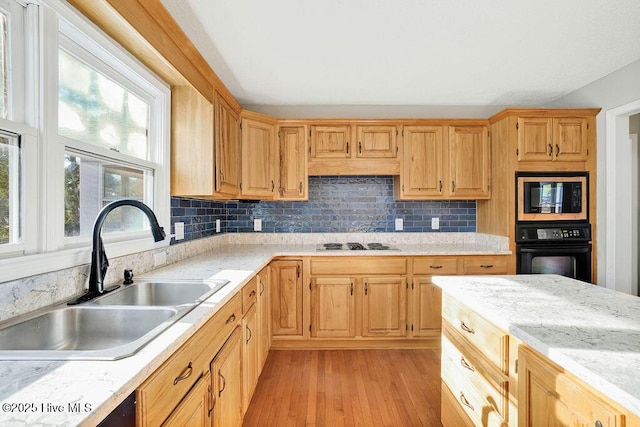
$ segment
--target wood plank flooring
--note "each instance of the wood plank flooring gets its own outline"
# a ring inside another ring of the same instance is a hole
[[[395,427],[414,426],[429,426],[440,427],[440,355],[438,350],[271,350],[244,420],[244,427],[263,426],[331,426],[391,426]]]

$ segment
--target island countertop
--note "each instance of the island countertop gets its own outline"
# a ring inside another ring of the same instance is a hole
[[[316,245],[286,244],[224,244],[212,250],[154,270],[139,277],[170,279],[198,279],[203,280],[221,278],[230,280],[229,284],[205,301],[131,357],[113,361],[0,361],[0,404],[7,405],[8,410],[0,411],[0,425],[5,426],[14,425],[19,426],[96,425],[114,409],[183,344],[237,292],[275,256],[425,256],[432,255],[504,255],[511,252],[476,243],[398,244],[398,251],[332,251],[316,252]],[[69,412],[70,407],[83,409],[78,412]]]
[[[434,276],[432,281],[445,292],[497,326],[501,328],[636,415],[640,416],[640,298],[558,275],[520,275],[516,276]]]

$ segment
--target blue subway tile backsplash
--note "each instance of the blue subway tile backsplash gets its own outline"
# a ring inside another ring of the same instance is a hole
[[[285,233],[292,232],[395,232],[395,218],[404,218],[404,232],[431,232],[431,217],[440,217],[440,232],[476,232],[476,201],[397,201],[393,199],[393,178],[389,176],[315,176],[309,178],[309,200],[303,202],[281,201],[238,201],[222,202],[173,197],[171,201],[172,229],[175,222],[181,221],[185,223],[185,241],[215,234],[215,219],[221,219],[221,232],[253,232],[253,219],[261,219],[263,232]]]

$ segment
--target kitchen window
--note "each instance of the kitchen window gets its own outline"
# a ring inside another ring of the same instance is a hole
[[[169,231],[169,141],[170,89],[167,85],[63,0],[44,0],[22,4],[15,0],[0,0],[0,277],[7,280],[48,272],[89,262],[93,223],[100,209],[113,200],[130,198],[142,201],[153,209],[161,225]],[[148,222],[139,211],[123,207],[111,212],[103,228],[103,238],[108,256],[120,256],[157,247],[149,236]]]

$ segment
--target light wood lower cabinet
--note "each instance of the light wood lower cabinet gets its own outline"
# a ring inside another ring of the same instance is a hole
[[[270,275],[271,279],[271,284],[272,336],[302,336],[303,332],[303,328],[302,321],[303,317],[302,278],[302,261],[298,260],[276,260],[270,264],[271,271]]]
[[[354,279],[349,277],[317,277],[311,279],[311,337],[340,338],[354,337],[356,333]]]
[[[552,362],[533,350],[521,345],[518,350],[519,370],[519,425],[528,427],[543,426],[596,426],[609,427],[629,425],[634,423],[625,423],[625,414],[597,393],[592,391]]]
[[[165,427],[181,427],[185,426],[202,427],[211,427],[211,413],[213,410],[213,399],[210,373],[208,371],[206,375],[202,376],[179,405],[162,425]]]
[[[242,347],[241,343],[242,335],[240,327],[237,327],[231,335],[220,351],[211,363],[212,386],[215,399],[215,403],[213,411],[213,426],[235,427],[241,426],[243,414],[242,397]]]
[[[406,337],[407,333],[406,311],[407,291],[407,277],[365,277],[363,281],[364,291],[362,314],[363,318],[362,337]]]
[[[271,315],[270,292],[270,279],[269,268],[266,267],[258,273],[257,278],[258,298],[257,303],[259,332],[258,330],[258,359],[259,371],[261,371],[268,355],[271,344]]]
[[[411,328],[413,337],[436,337],[440,335],[442,322],[441,303],[442,294],[441,289],[432,283],[431,276],[414,276],[412,283],[413,300],[413,316]]]
[[[242,356],[243,368],[242,374],[243,382],[243,414],[247,410],[257,383],[259,374],[259,352],[258,343],[259,333],[257,311],[256,305],[253,305],[245,314],[242,321],[243,335],[243,339],[242,348],[243,352]]]

